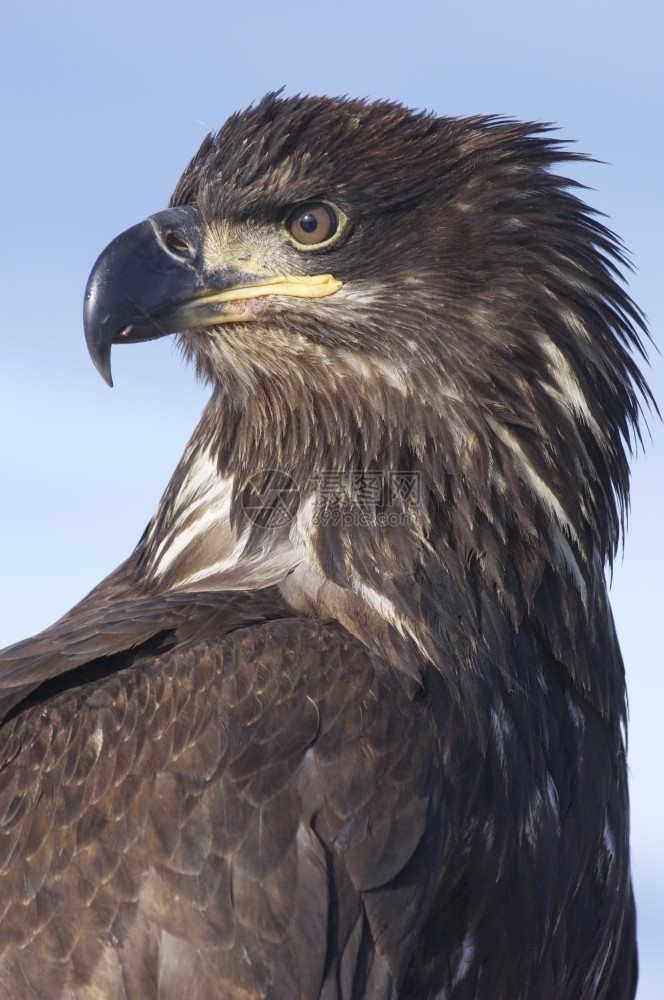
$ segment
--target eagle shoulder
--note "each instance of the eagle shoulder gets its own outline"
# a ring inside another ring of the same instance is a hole
[[[14,997],[31,990],[39,997],[146,997],[146,978],[159,983],[159,997],[212,996],[247,997],[394,996],[424,918],[432,880],[422,874],[435,869],[441,836],[438,744],[425,702],[413,702],[391,670],[339,625],[285,618],[239,629],[224,638],[196,638],[78,688],[68,689],[11,717],[1,731],[0,827],[3,831],[0,878],[4,937],[8,944],[0,963],[0,980]]]

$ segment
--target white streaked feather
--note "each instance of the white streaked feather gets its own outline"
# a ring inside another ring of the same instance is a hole
[[[455,986],[465,978],[471,968],[475,955],[476,948],[474,934],[470,931],[464,938],[461,947],[456,970],[454,976],[452,985]]]
[[[559,525],[575,542],[579,543],[578,536],[558,498],[548,485],[538,474],[529,462],[523,450],[515,437],[503,424],[488,418],[495,432],[512,453],[523,478],[532,491],[537,495],[549,512],[557,521]]]
[[[559,390],[562,401],[574,415],[581,418],[593,432],[600,442],[604,438],[603,434],[592,413],[578,380],[565,356],[550,338],[542,336],[540,340],[542,347],[549,359],[547,370],[555,382]]]
[[[233,533],[230,526],[230,504],[232,492],[232,480],[220,480],[217,493],[210,489],[191,506],[183,509],[165,534],[155,554],[152,572],[157,577],[163,576],[181,554],[196,540],[212,529],[227,526],[228,544],[233,545]],[[204,504],[208,506],[188,527],[182,527],[182,521]]]
[[[352,581],[352,589],[367,605],[375,610],[383,619],[396,628],[400,635],[413,641],[424,658],[428,659],[429,655],[408,618],[396,608],[392,602],[373,588],[354,577]]]
[[[615,837],[609,822],[608,815],[605,816],[603,831],[603,842],[608,856],[609,864],[612,864],[616,855],[616,848]]]
[[[283,536],[262,546],[247,550],[248,532],[244,532],[238,539],[229,555],[210,563],[192,574],[179,580],[176,585],[180,589],[207,589],[206,584],[214,584],[213,590],[234,589],[258,589],[278,584],[300,563],[302,557],[293,547],[291,542]]]
[[[552,534],[556,552],[560,557],[574,583],[583,603],[586,610],[588,606],[588,590],[577,560],[571,546],[561,530],[556,528],[554,524]]]

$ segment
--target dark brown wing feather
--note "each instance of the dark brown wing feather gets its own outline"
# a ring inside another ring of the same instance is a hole
[[[38,635],[2,650],[0,672],[0,720],[33,691],[32,699],[44,700],[61,687],[81,683],[81,676],[71,672],[82,667],[90,678],[118,670],[120,662],[112,657],[124,657],[126,666],[135,658],[137,648],[144,646],[147,653],[204,635],[222,636],[240,627],[293,614],[274,587],[255,593],[238,591],[147,594],[136,582],[137,576],[132,558],[121,566],[62,618]]]
[[[441,830],[438,746],[424,704],[414,705],[364,648],[338,626],[288,620],[241,629],[222,640],[201,638],[71,690],[17,713],[0,731],[0,919],[6,948],[0,963],[0,995],[16,997],[146,1000],[271,997],[392,997],[402,977],[431,892],[431,879],[412,875],[435,870]]]

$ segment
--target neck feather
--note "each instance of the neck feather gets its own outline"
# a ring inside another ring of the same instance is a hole
[[[464,426],[454,398],[446,398],[445,434],[441,433],[441,414],[426,427],[421,419],[416,434],[396,440],[388,419],[362,436],[359,423],[368,416],[354,409],[355,427],[329,425],[325,449],[307,447],[307,438],[319,426],[311,414],[292,413],[279,434],[266,422],[279,416],[278,401],[261,414],[236,411],[227,396],[214,395],[140,544],[139,560],[149,588],[189,591],[259,589],[277,584],[296,613],[336,619],[367,644],[376,646],[402,673],[417,680],[433,663],[447,680],[458,701],[467,707],[480,662],[483,672],[513,661],[520,631],[534,643],[533,657],[553,659],[603,713],[610,711],[621,688],[622,669],[607,602],[602,553],[592,546],[592,534],[574,506],[552,486],[512,428],[494,420],[483,428]],[[591,666],[598,661],[608,665],[599,675]],[[403,412],[409,403],[401,395],[396,402]]]

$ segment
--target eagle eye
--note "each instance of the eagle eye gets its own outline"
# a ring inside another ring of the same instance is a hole
[[[297,206],[289,215],[286,222],[286,229],[293,240],[300,248],[316,248],[329,242],[336,234],[339,229],[340,223],[339,213],[329,204],[322,202],[312,202]]]

